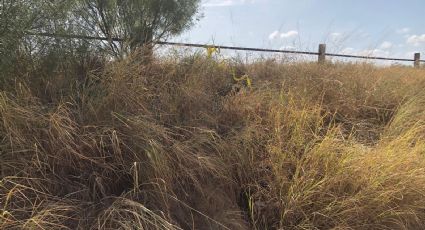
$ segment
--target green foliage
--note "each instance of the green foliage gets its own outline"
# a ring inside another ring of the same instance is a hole
[[[127,53],[155,39],[161,39],[178,34],[191,26],[196,18],[200,0],[69,0],[49,1],[5,0],[0,3],[0,28],[1,54],[7,56],[12,52],[16,52],[25,48],[25,52],[36,53],[47,53],[52,49],[75,49],[83,45],[88,46],[94,51],[108,52],[117,56],[123,53]],[[106,37],[111,38],[125,38],[125,42],[101,41],[80,41],[73,39],[67,39],[32,36],[33,33],[69,34]]]
[[[25,68],[30,68],[38,59],[55,51],[59,52],[63,56],[70,52],[74,48],[78,47],[81,41],[65,41],[49,38],[32,36],[27,33],[30,31],[37,32],[56,31],[64,33],[68,32],[71,28],[66,19],[73,5],[71,1],[49,1],[5,0],[0,3],[0,77],[2,81],[6,80],[10,78],[10,73],[16,73]],[[58,61],[60,56],[54,57]]]
[[[198,11],[199,0],[182,0],[178,1],[172,0],[109,0],[105,1],[91,0],[80,0],[77,14],[88,28],[93,28],[87,33],[93,35],[93,32],[100,33],[104,36],[110,38],[118,37],[129,39],[125,43],[121,43],[120,48],[132,50],[154,39],[160,39],[172,35],[176,35],[193,24],[194,16]],[[110,45],[112,49],[118,49],[110,41]]]
[[[87,58],[103,59],[109,57],[122,57],[137,49],[158,39],[164,39],[182,32],[194,23],[199,5],[199,0],[67,0],[45,1],[17,0],[2,0],[0,4],[0,88],[26,76],[21,76],[17,73],[25,73],[21,70],[38,68],[40,62],[51,65],[47,69],[53,72],[60,72],[69,65],[73,65],[77,62],[85,63]],[[40,36],[36,34],[48,34],[94,36],[112,38],[125,38],[123,42],[80,39],[70,39],[54,36]],[[145,54],[152,55],[152,46],[147,46]],[[32,76],[33,79],[37,77],[45,78],[41,76]]]

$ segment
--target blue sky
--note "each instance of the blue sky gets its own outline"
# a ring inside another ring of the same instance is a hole
[[[425,11],[425,0],[202,0],[202,18],[194,27],[174,40],[179,41],[198,43],[213,43],[219,45],[232,45],[264,48],[305,50],[316,51],[319,43],[327,43],[329,52],[395,57],[413,58],[413,52],[422,52],[422,60],[425,56],[425,21],[421,20]]]

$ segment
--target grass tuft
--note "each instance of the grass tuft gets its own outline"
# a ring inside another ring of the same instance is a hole
[[[226,63],[199,55],[163,58],[147,65],[139,63],[137,55],[114,61],[99,60],[97,65],[80,67],[78,61],[48,66],[49,60],[40,60],[38,65],[22,69],[0,85],[0,229],[421,229],[425,224],[425,173],[424,110],[425,94],[420,90],[424,87],[425,70],[400,67],[376,67],[365,64],[350,64],[280,63],[274,60],[259,60],[248,65],[238,61]],[[250,84],[240,81],[234,74],[249,76]]]

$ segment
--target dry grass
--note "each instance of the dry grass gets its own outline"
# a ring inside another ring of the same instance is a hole
[[[237,64],[227,65],[195,55],[178,59],[158,60],[148,66],[141,65],[136,57],[86,67],[61,65],[53,70],[43,66],[16,74],[16,81],[3,85],[0,95],[0,228],[5,229],[421,229],[425,224],[425,176],[424,107],[425,95],[420,91],[425,85],[425,70],[399,67],[379,68],[364,64],[330,64],[319,66],[313,63],[285,64],[266,59],[249,65]],[[254,85],[250,88],[232,79],[232,67],[250,75]],[[28,76],[33,76],[38,84],[32,84]]]

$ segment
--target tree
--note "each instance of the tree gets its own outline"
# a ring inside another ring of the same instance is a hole
[[[90,29],[87,34],[94,35],[99,34],[110,39],[108,42],[110,48],[116,52],[135,50],[136,49],[155,40],[166,38],[172,35],[178,34],[190,27],[197,18],[195,16],[197,12],[199,4],[199,0],[80,0],[79,8],[77,14],[84,23],[85,27]],[[127,39],[118,45],[111,40],[115,37]]]
[[[82,45],[81,41],[69,39],[51,38],[42,38],[30,35],[35,33],[66,34],[72,34],[85,36],[106,37],[109,41],[102,41],[84,40],[84,46],[88,45],[93,50],[109,51],[116,56],[127,53],[159,39],[165,39],[173,35],[177,35],[192,25],[196,19],[200,0],[66,0],[44,1],[20,0],[1,0],[0,5],[0,42],[3,41],[3,45],[10,35],[16,36],[12,41],[19,41],[21,48],[24,43],[34,46],[31,50],[37,52],[52,44],[66,46],[70,49],[76,49],[76,46]],[[123,38],[125,41],[113,41],[113,38]]]
[[[32,36],[28,36],[28,31],[35,31],[42,32],[56,30],[60,30],[64,31],[66,27],[67,21],[62,19],[67,18],[67,16],[73,6],[72,1],[65,0],[47,1],[15,0],[0,0],[0,7],[0,80],[4,80],[9,74],[8,73],[20,68],[19,63],[23,58],[30,59],[35,62],[38,57],[49,52],[49,50],[54,50],[59,46],[63,47],[66,43],[57,40]],[[68,41],[67,44],[72,41]]]

